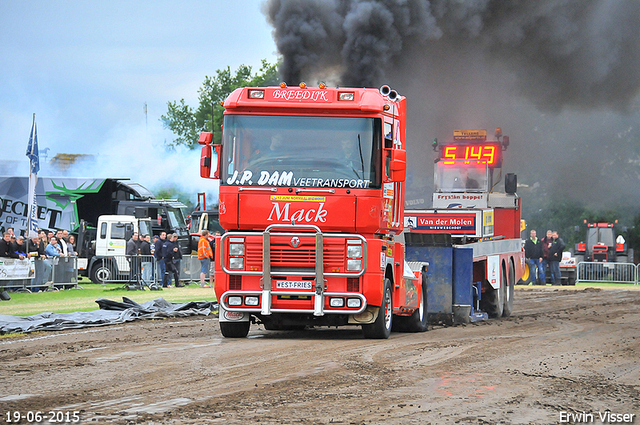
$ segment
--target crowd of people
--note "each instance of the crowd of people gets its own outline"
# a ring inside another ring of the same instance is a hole
[[[148,234],[139,235],[136,231],[126,243],[126,253],[130,266],[129,280],[143,283],[150,286],[155,282],[154,276],[157,272],[157,283],[165,288],[186,286],[180,281],[180,274],[182,255],[178,242],[178,235],[164,232],[152,237]],[[52,285],[52,270],[56,257],[73,257],[77,256],[75,237],[66,230],[49,231],[41,230],[36,237],[26,240],[24,236],[15,234],[13,228],[9,227],[3,234],[0,244],[0,257],[21,259],[35,258],[35,276],[31,283],[31,292],[37,292],[43,290]],[[213,286],[213,274],[210,269],[214,257],[215,245],[209,234],[209,230],[203,230],[198,246],[198,258],[201,264],[200,287],[209,288]],[[210,283],[206,285],[205,280],[208,275]],[[66,282],[67,276],[63,276],[61,281]],[[64,273],[66,268],[59,271]]]
[[[546,235],[543,239],[537,238],[536,230],[530,230],[530,237],[526,240],[524,245],[525,255],[531,278],[531,282],[535,285],[546,285],[547,275],[547,266],[549,267],[550,279],[553,285],[561,285],[561,277],[560,264],[565,247],[565,243],[559,236],[558,231],[547,230]]]
[[[2,241],[0,241],[0,257],[21,259],[35,258],[35,277],[31,283],[31,291],[36,292],[41,290],[51,284],[53,261],[56,257],[73,257],[77,256],[75,243],[75,237],[66,230],[49,231],[41,230],[38,235],[27,240],[21,235],[16,235],[13,228],[9,227],[3,233]],[[61,276],[61,281],[67,281],[66,275],[74,272],[68,268],[62,268],[61,271],[65,276]]]
[[[185,286],[180,279],[182,255],[178,241],[178,235],[161,232],[159,236],[153,236],[153,241],[149,234],[139,235],[136,231],[127,243],[126,252],[131,264],[130,281],[140,281],[146,285],[150,285],[157,270],[158,280],[164,288]],[[209,240],[209,231],[204,229],[198,245],[198,258],[201,264],[200,287],[209,288],[213,286],[213,275],[210,271],[211,262],[214,258],[215,244]],[[208,274],[210,281],[210,285],[205,284],[205,279]]]

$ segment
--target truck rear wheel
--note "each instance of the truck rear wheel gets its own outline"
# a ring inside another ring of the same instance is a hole
[[[389,279],[385,278],[382,301],[382,305],[380,307],[377,318],[373,324],[362,325],[362,330],[365,338],[370,339],[386,339],[390,336],[393,318],[393,308],[391,284]]]
[[[497,289],[493,288],[489,283],[487,292],[482,294],[481,303],[481,309],[487,313],[490,318],[498,318],[502,316],[504,306],[505,290],[504,273],[501,271],[501,286]]]
[[[249,331],[250,325],[250,321],[244,322],[219,322],[222,335],[227,338],[243,338],[247,336]]]
[[[515,276],[515,271],[514,266],[512,262],[510,262],[510,266],[508,274],[509,278],[507,282],[507,286],[504,292],[505,295],[504,299],[504,303],[502,317],[508,317],[511,315],[513,308],[514,286]]]

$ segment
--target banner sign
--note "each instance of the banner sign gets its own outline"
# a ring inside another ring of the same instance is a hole
[[[0,280],[11,280],[30,279],[35,277],[35,260],[31,259],[23,259],[23,260],[11,258],[0,258]]]
[[[29,206],[29,187],[30,179],[26,177],[0,177],[0,230],[5,230],[9,227],[13,227],[16,234],[26,234],[28,227],[28,218],[35,209],[35,221],[41,229],[66,229],[73,232],[78,226],[79,222],[76,201],[89,193],[97,193],[107,179],[73,178],[57,178],[39,177],[35,186],[35,197],[37,204],[34,208]]]

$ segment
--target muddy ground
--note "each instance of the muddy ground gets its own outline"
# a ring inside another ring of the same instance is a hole
[[[107,327],[33,334],[0,340],[0,423],[6,423],[7,412],[43,412],[46,418],[52,410],[59,420],[76,411],[82,423],[133,424],[202,424],[215,423],[248,424],[379,424],[524,424],[601,423],[607,409],[616,414],[633,415],[632,424],[640,422],[640,291],[519,287],[516,291],[513,317],[456,327],[435,327],[422,334],[394,334],[387,340],[364,340],[359,328],[321,329],[302,332],[271,332],[253,324],[248,339],[222,339],[216,317],[142,321]],[[571,415],[586,414],[582,419]]]

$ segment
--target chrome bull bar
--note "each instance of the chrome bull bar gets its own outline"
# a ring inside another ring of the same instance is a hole
[[[249,291],[233,291],[233,294],[246,295],[252,294],[261,296],[261,309],[254,309],[264,315],[269,315],[273,312],[285,312],[310,313],[311,311],[306,310],[272,309],[272,294],[283,295],[314,296],[314,306],[312,311],[315,316],[321,316],[325,315],[324,306],[325,296],[342,296],[356,298],[360,298],[362,302],[359,310],[349,310],[348,313],[356,314],[364,310],[366,306],[366,298],[360,293],[325,293],[325,277],[361,277],[366,271],[367,247],[366,239],[362,236],[357,234],[324,234],[319,227],[314,225],[296,225],[274,224],[267,227],[262,234],[262,261],[263,271],[229,270],[225,255],[225,242],[227,238],[248,237],[256,236],[256,232],[227,232],[221,238],[219,247],[222,260],[221,269],[229,275],[245,275],[262,276],[262,291],[257,293]],[[308,237],[315,234],[315,268],[314,272],[299,270],[292,272],[286,272],[278,271],[277,276],[315,277],[314,292],[280,291],[273,291],[272,284],[271,253],[271,238],[273,234],[284,237]],[[362,269],[358,272],[352,273],[324,272],[324,238],[359,239],[362,243]],[[253,309],[241,308],[232,308],[223,303],[224,308],[233,311],[254,311]],[[224,295],[232,293],[228,291],[223,294],[224,301],[226,302]],[[343,313],[347,311],[343,310],[334,313]]]

